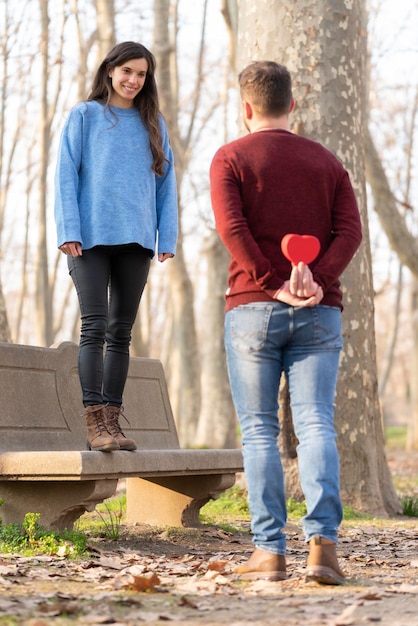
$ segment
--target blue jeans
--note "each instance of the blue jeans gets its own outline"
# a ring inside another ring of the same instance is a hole
[[[227,312],[225,320],[225,343],[232,396],[241,427],[244,467],[247,483],[254,546],[276,554],[286,554],[286,537],[283,531],[287,519],[283,472],[279,448],[278,392],[282,371],[286,375],[289,388],[294,429],[298,440],[297,448],[300,482],[306,500],[307,515],[301,520],[306,542],[316,534],[336,542],[342,517],[342,509],[339,491],[339,462],[334,425],[334,405],[340,354],[342,348],[341,313],[338,308],[323,306],[295,308],[282,303],[259,302],[237,307]]]

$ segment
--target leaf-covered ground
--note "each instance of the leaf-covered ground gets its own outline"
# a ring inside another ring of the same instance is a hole
[[[240,531],[231,533],[214,528],[165,530],[137,527],[123,530],[120,541],[95,540],[89,559],[73,561],[57,557],[25,557],[17,555],[0,555],[0,626],[24,626],[109,624],[132,626],[143,623],[161,625],[168,623],[191,625],[227,624],[233,626],[276,624],[282,626],[360,626],[366,624],[389,626],[418,626],[418,519],[400,518],[395,520],[350,522],[343,523],[339,552],[341,564],[348,577],[347,584],[341,587],[328,587],[305,583],[304,574],[307,552],[299,524],[288,525],[288,580],[272,583],[259,581],[251,583],[239,581],[233,573],[234,567],[250,555],[252,546],[247,524],[243,523]],[[412,457],[393,460],[389,454],[389,462],[399,468],[400,462],[408,465],[402,469],[415,481],[418,476],[417,460]]]

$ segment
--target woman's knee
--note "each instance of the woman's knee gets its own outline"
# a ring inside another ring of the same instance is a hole
[[[131,341],[131,332],[132,326],[128,324],[110,324],[106,331],[106,343],[109,345],[129,346]]]
[[[107,319],[102,316],[90,315],[83,315],[81,321],[81,336],[88,337],[92,339],[96,339],[104,341],[106,333],[107,327]]]

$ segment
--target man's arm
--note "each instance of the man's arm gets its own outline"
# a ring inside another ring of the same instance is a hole
[[[210,170],[211,196],[217,231],[222,241],[234,260],[238,263],[241,268],[249,274],[260,288],[266,291],[270,289],[276,291],[283,285],[283,281],[277,274],[269,260],[264,256],[249,227],[243,212],[243,205],[240,192],[239,181],[223,150],[221,148],[216,154],[212,162]]]
[[[313,278],[325,291],[344,271],[352,259],[360,244],[362,237],[362,230],[359,210],[353,189],[347,172],[344,172],[336,192],[332,214],[332,241],[318,262],[313,268]]]

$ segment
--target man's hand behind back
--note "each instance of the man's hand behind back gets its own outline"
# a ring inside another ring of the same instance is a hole
[[[292,271],[289,280],[285,282],[283,286],[276,296],[276,299],[292,306],[314,306],[320,303],[323,298],[323,292],[322,288],[313,278],[312,272],[308,266],[301,261],[299,264],[292,267]]]

